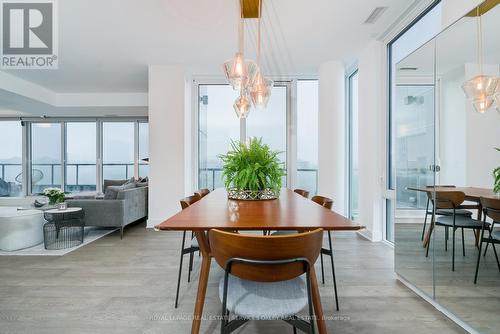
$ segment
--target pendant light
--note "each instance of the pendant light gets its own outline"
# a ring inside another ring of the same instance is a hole
[[[477,10],[477,37],[479,74],[466,82],[461,86],[467,97],[472,100],[472,104],[477,112],[482,113],[486,112],[493,104],[493,96],[497,88],[498,81],[496,77],[484,75],[483,68],[483,43],[482,20],[478,5]]]
[[[262,109],[266,108],[270,97],[273,85],[273,81],[263,76],[260,60],[261,60],[261,29],[262,11],[261,13],[262,5],[262,0],[259,1],[258,26],[257,49],[257,61],[258,69],[255,76],[252,80],[252,85],[250,89],[250,94],[253,104],[256,109]]]
[[[239,95],[236,99],[233,105],[233,107],[237,116],[241,119],[246,119],[250,111],[251,105],[251,103],[247,93],[245,90],[241,90]]]
[[[244,53],[244,21],[241,12],[240,16],[238,28],[238,43],[239,45],[238,50],[232,59],[225,61],[223,65],[224,73],[226,78],[233,88],[235,90],[239,90],[243,87],[247,86],[251,77],[253,76],[257,69],[257,65],[253,61],[249,61],[245,60]]]

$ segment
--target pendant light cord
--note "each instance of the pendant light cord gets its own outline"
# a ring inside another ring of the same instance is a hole
[[[478,16],[477,23],[477,29],[478,37],[477,35],[478,49],[478,54],[479,70],[479,74],[483,76],[483,40],[482,23],[482,19],[480,13],[480,8],[478,5],[477,10],[477,18]]]
[[[258,29],[257,48],[257,64],[260,68],[261,49],[261,30],[262,10],[262,0],[259,0],[258,17]]]

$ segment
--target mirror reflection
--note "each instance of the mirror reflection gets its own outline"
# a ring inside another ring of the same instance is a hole
[[[396,197],[397,207],[395,211],[396,272],[481,333],[498,333],[500,322],[498,315],[500,304],[500,265],[497,254],[500,250],[500,196],[495,193],[493,172],[500,164],[500,152],[494,149],[500,146],[500,115],[495,101],[498,97],[497,81],[500,75],[500,46],[498,35],[500,28],[500,6],[496,6],[479,17],[473,13],[463,18],[431,41],[398,63],[396,73],[395,129],[396,145],[393,149],[396,177]]]

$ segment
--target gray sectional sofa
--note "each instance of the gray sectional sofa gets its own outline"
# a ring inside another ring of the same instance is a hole
[[[70,199],[66,200],[69,207],[82,207],[85,213],[85,226],[112,227],[116,227],[120,228],[120,236],[123,238],[124,227],[131,223],[147,217],[148,203],[148,188],[147,183],[135,182],[128,180],[104,180],[104,189],[105,195],[103,199],[88,198],[86,199]]]

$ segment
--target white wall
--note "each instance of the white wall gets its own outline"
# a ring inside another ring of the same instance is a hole
[[[187,152],[191,152],[190,141],[190,97],[190,89],[189,77],[184,67],[180,65],[150,65],[149,70],[149,146],[150,161],[149,212],[148,227],[152,227],[180,211],[179,199],[193,190],[188,188],[190,183],[186,180],[191,178],[191,174],[188,168],[191,158]]]
[[[383,71],[385,67],[383,54],[384,44],[378,41],[372,40],[361,52],[358,60],[359,78],[359,208],[360,212],[359,223],[365,225],[367,230],[361,232],[373,241],[382,241],[383,229],[382,209],[383,205],[382,194],[383,167],[385,163],[384,151],[385,139],[385,112],[382,101],[385,97],[383,88],[385,80]]]
[[[439,78],[437,101],[439,132],[437,132],[438,138],[438,164],[441,168],[436,184],[450,184],[460,186],[466,186],[466,136],[464,135],[466,126],[466,110],[464,94],[461,86],[465,79],[465,73],[464,66],[460,66],[444,74]]]
[[[345,201],[346,177],[345,170],[346,147],[345,136],[345,72],[343,63],[336,61],[330,61],[320,65],[319,70],[319,93],[318,138],[319,142],[318,147],[318,160],[319,164],[318,181],[318,194],[329,197],[334,199],[334,203],[333,210],[342,214],[346,214]]]

